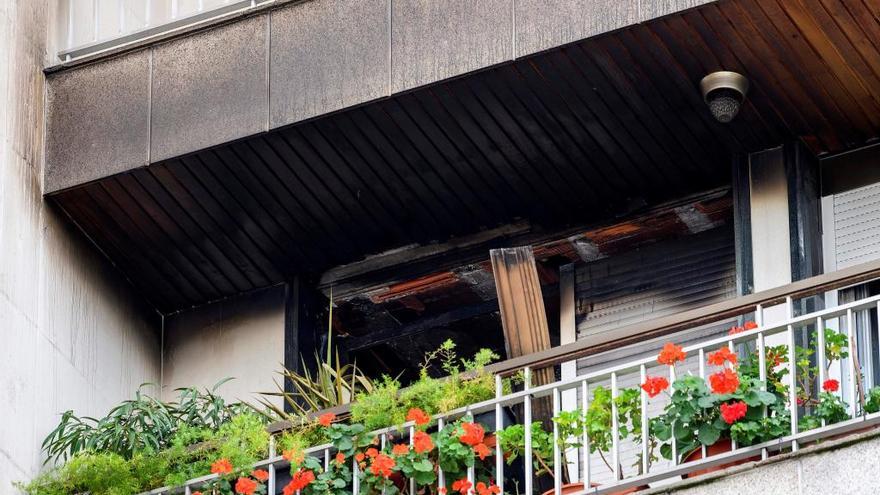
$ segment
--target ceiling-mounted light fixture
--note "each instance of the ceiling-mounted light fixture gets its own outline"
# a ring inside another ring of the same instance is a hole
[[[749,82],[744,76],[738,73],[729,71],[717,71],[706,76],[701,80],[700,85],[703,97],[715,119],[723,123],[729,123],[738,113],[744,100],[749,87]]]

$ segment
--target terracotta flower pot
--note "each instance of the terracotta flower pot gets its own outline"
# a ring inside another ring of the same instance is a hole
[[[583,483],[568,483],[561,486],[561,494],[564,495],[575,493],[583,491]],[[641,486],[614,492],[610,495],[625,495],[634,493],[640,490],[643,490],[649,488],[646,486]],[[541,495],[554,495],[554,490],[550,489]],[[591,483],[590,486],[594,488],[601,485],[597,483]]]
[[[748,462],[757,461],[761,459],[759,455],[708,468],[696,470],[684,475],[683,478],[689,478],[712,472],[718,471],[741,464]],[[731,451],[732,445],[731,439],[725,437],[720,439],[712,445],[706,447],[707,456],[711,457],[713,455],[719,454]],[[697,448],[691,452],[685,457],[683,462],[687,462],[702,459],[703,457],[701,448]]]

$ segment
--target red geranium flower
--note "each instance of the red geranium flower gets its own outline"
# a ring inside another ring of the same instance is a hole
[[[745,416],[747,410],[747,406],[745,402],[740,401],[730,404],[721,404],[720,409],[721,415],[724,421],[728,424],[732,424],[737,420]]]
[[[439,487],[438,490],[438,494],[441,495],[447,495],[447,489],[444,487]]]
[[[337,465],[342,465],[345,461],[345,456],[342,452],[338,452],[335,457],[335,461]]]
[[[234,488],[236,493],[242,495],[253,495],[258,485],[256,481],[246,477],[239,477],[236,483]]]
[[[686,354],[681,346],[678,346],[672,343],[666,343],[658,355],[657,361],[661,364],[670,365],[674,365],[676,362],[685,360]]]
[[[470,422],[466,422],[461,424],[465,432],[458,439],[463,443],[472,446],[472,447],[483,442],[485,432],[481,424]]]
[[[309,470],[300,470],[293,474],[291,481],[283,488],[283,495],[292,495],[299,491],[303,490],[305,488],[315,480],[315,476],[313,472]]]
[[[463,495],[467,495],[470,490],[473,484],[465,478],[463,478],[453,482],[452,487],[453,491],[456,491]]]
[[[231,473],[233,469],[232,465],[228,459],[223,458],[218,460],[211,465],[211,473],[221,475]]]
[[[407,421],[414,421],[416,425],[421,426],[428,424],[432,418],[422,410],[418,408],[411,408],[408,412],[406,418]]]
[[[500,494],[500,489],[497,485],[491,484],[487,485],[486,483],[482,482],[478,482],[476,485],[476,490],[478,495],[487,495]]]
[[[655,377],[647,376],[645,382],[640,387],[652,398],[656,396],[661,392],[667,389],[669,385],[669,383],[667,379],[663,377]]]
[[[388,478],[392,473],[392,469],[396,464],[393,458],[385,454],[379,453],[373,460],[370,469],[373,475],[380,475],[385,478]]]
[[[724,370],[710,375],[709,379],[711,387],[713,393],[721,395],[735,393],[739,385],[739,377],[734,371],[726,367]]]
[[[838,380],[832,379],[828,379],[823,382],[822,387],[825,392],[835,392],[839,390],[839,384]]]
[[[201,491],[195,491],[190,495],[203,495]]]
[[[409,453],[409,448],[407,445],[403,444],[395,444],[392,449],[392,453],[399,456],[401,455],[405,455]]]
[[[364,460],[365,456],[363,452],[357,452],[355,456],[355,460],[358,462],[362,462]]]
[[[367,449],[366,454],[367,456],[371,458],[375,458],[379,453],[379,451],[375,448],[372,447]]]
[[[745,322],[743,327],[745,331],[753,330],[754,329],[758,328],[758,326],[756,322],[752,321],[749,321]]]
[[[736,353],[730,351],[729,347],[723,346],[713,353],[709,353],[707,357],[708,363],[717,366],[722,366],[725,362],[729,362],[736,365],[738,357]]]
[[[487,456],[491,455],[490,449],[484,443],[480,443],[474,446],[474,451],[477,456],[483,461]]]
[[[252,471],[251,475],[257,480],[262,482],[266,481],[269,477],[269,475],[268,471],[260,469],[259,469]]]
[[[329,427],[336,417],[335,413],[329,412],[319,416],[318,421],[321,425],[325,427]]]
[[[731,335],[740,334],[738,333],[743,333],[745,330],[743,326],[732,326],[729,330],[728,334]]]
[[[434,449],[434,445],[430,436],[430,435],[422,431],[416,431],[413,438],[413,446],[416,453],[420,454],[432,451]]]

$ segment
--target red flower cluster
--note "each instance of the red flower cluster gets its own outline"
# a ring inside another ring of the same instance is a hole
[[[432,418],[422,410],[418,408],[411,408],[408,412],[406,418],[407,421],[413,421],[416,425],[421,426],[428,424]]]
[[[839,384],[838,380],[832,379],[826,379],[822,385],[823,391],[828,392],[835,392],[839,390]]]
[[[262,482],[266,481],[269,477],[269,475],[268,471],[260,469],[256,469],[258,470],[254,470],[251,474],[257,480]]]
[[[736,326],[732,327],[729,331],[729,335],[733,335],[751,330],[759,327],[754,321],[748,321],[742,326]]]
[[[483,461],[487,456],[491,455],[491,451],[488,446],[483,443],[478,443],[474,448],[474,453]]]
[[[722,419],[728,424],[732,424],[739,419],[745,416],[747,410],[747,406],[745,402],[740,401],[730,404],[721,404],[720,409]]]
[[[380,475],[385,478],[388,478],[392,473],[392,469],[396,464],[393,458],[383,453],[380,453],[374,457],[371,464],[370,469],[373,475]]]
[[[291,481],[283,488],[283,495],[292,495],[299,491],[303,490],[305,488],[315,480],[315,476],[313,472],[309,470],[300,470],[293,474]]]
[[[321,425],[325,427],[329,427],[334,420],[336,419],[336,415],[332,412],[328,412],[319,416],[318,421]]]
[[[335,461],[337,465],[342,465],[345,461],[345,456],[342,452],[338,452],[335,457]]]
[[[228,459],[223,458],[218,460],[211,465],[211,473],[221,475],[231,473],[233,469],[232,465]]]
[[[713,353],[708,353],[707,360],[709,364],[717,366],[723,366],[725,362],[729,362],[734,365],[737,363],[738,356],[727,347],[723,346]]]
[[[646,392],[648,396],[652,398],[657,396],[661,392],[667,389],[669,385],[669,383],[667,379],[663,377],[654,377],[648,376],[645,381],[640,387]]]
[[[453,482],[452,487],[453,491],[457,491],[462,495],[467,495],[470,490],[473,484],[465,478],[463,478]]]
[[[413,438],[413,447],[416,453],[421,454],[432,451],[434,449],[434,445],[430,436],[430,435],[422,431],[416,431]]]
[[[239,477],[236,483],[234,488],[236,493],[240,495],[253,495],[258,485],[256,481],[246,477]]]
[[[355,456],[355,460],[360,463],[361,462],[363,461],[365,457],[364,453],[360,452],[357,452]]]
[[[489,485],[483,482],[478,482],[476,485],[476,491],[478,495],[496,495],[501,493],[500,487],[496,485],[490,483]]]
[[[470,422],[466,422],[461,424],[465,432],[458,439],[463,443],[473,447],[483,442],[485,432],[481,424]]]
[[[397,456],[406,455],[409,453],[409,448],[410,447],[405,444],[396,444],[392,449],[392,453]]]
[[[685,360],[686,354],[683,350],[682,346],[678,346],[671,343],[666,343],[659,354],[657,360],[660,364],[673,365],[677,362]]]
[[[713,393],[722,395],[735,393],[739,385],[739,378],[736,372],[726,367],[724,370],[713,374],[709,376],[709,380],[711,387]]]
[[[374,458],[379,454],[379,452],[376,448],[372,447],[371,447],[367,449],[366,454],[367,457]]]

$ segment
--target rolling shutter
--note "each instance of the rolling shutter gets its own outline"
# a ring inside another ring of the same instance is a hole
[[[833,233],[833,257],[831,267],[826,266],[826,272],[844,268],[880,258],[880,182],[836,194],[831,197],[832,225],[826,225]]]
[[[582,265],[576,272],[576,295],[578,319],[578,338],[601,333],[614,328],[664,316],[706,305],[736,296],[735,256],[733,232],[729,225],[705,232],[651,245],[626,253]]]

